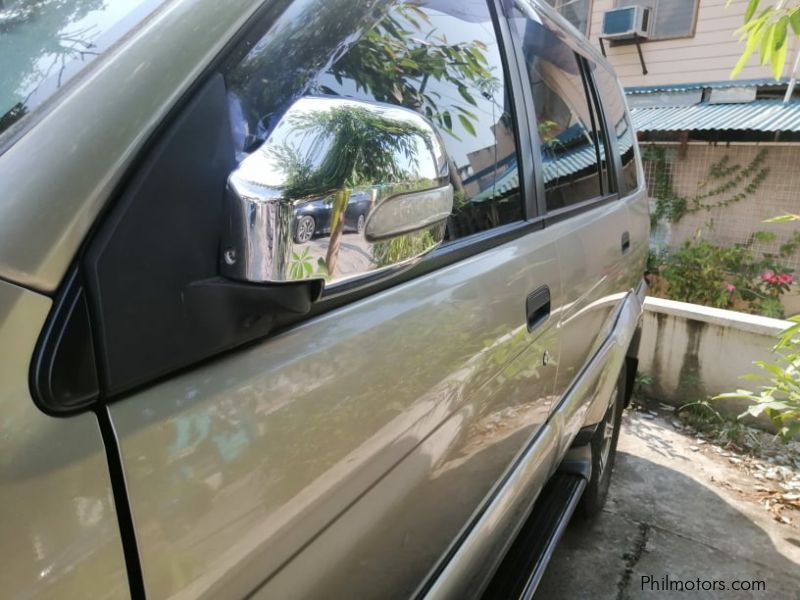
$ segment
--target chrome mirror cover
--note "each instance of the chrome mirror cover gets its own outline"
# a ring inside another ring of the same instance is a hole
[[[433,126],[420,114],[402,107],[331,97],[304,97],[293,104],[260,147],[244,159],[228,179],[220,268],[225,277],[256,283],[277,283],[309,279],[324,279],[326,288],[395,266],[408,264],[440,245],[444,238],[446,221],[452,210],[453,194],[444,147]]]

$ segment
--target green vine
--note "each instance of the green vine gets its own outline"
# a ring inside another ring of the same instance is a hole
[[[654,163],[654,195],[656,199],[656,205],[651,217],[653,225],[664,219],[670,222],[677,222],[686,215],[728,206],[744,199],[756,192],[769,174],[769,169],[763,165],[767,155],[767,149],[761,149],[749,164],[743,168],[738,164],[731,164],[727,155],[711,165],[707,179],[700,185],[701,189],[709,185],[716,184],[708,190],[689,198],[678,195],[673,188],[668,168],[668,163],[665,148],[652,145],[644,153],[644,160]],[[709,201],[723,195],[722,199]],[[724,196],[738,189],[741,191]]]

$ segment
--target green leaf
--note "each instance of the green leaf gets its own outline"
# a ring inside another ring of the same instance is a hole
[[[465,85],[459,85],[458,88],[460,95],[468,102],[473,105],[477,105],[476,101],[471,95]]]
[[[775,51],[772,56],[771,63],[771,71],[776,81],[780,80],[784,67],[788,48],[788,44],[784,44],[781,48]]]
[[[783,71],[786,59],[788,48],[787,29],[788,19],[784,18],[776,24],[775,42],[775,46],[772,53],[771,60],[771,70],[775,79],[779,80]]]
[[[463,107],[459,105],[458,105],[454,107],[466,116],[473,119],[477,120],[477,116],[473,113]]]
[[[751,27],[753,21],[746,27],[750,27],[749,31],[744,34],[747,36],[747,42],[744,50],[731,73],[730,77],[733,78],[737,77],[749,60],[756,48],[763,35],[763,21],[757,21],[758,26]]]
[[[774,24],[770,24],[765,28],[766,30],[761,39],[760,54],[760,64],[764,65],[771,58],[774,46],[774,41],[776,28]]]
[[[449,112],[444,112],[442,115],[443,122],[447,129],[452,129],[452,120],[451,116]]]
[[[774,45],[776,49],[778,48],[786,41],[788,32],[788,17],[781,17],[779,21],[776,24],[776,32],[775,36]]]
[[[461,124],[467,132],[474,136],[476,135],[476,131],[471,121],[466,117],[462,114],[459,114],[458,117]]]
[[[750,1],[745,12],[744,21],[749,22],[755,13],[758,7],[760,0],[750,0]]]
[[[790,24],[793,31],[796,36],[800,36],[800,8],[796,9],[790,14],[789,19]]]

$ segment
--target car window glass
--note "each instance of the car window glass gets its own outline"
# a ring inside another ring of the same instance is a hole
[[[603,188],[605,151],[602,142],[602,137],[583,78],[578,55],[561,39],[559,34],[533,15],[516,11],[513,20],[521,41],[528,81],[531,87],[543,166],[543,174],[547,210],[552,211],[603,195]]]
[[[251,65],[264,62],[265,52],[275,52],[268,39],[259,43],[228,76],[235,135],[244,154],[261,142],[291,98],[301,95],[336,95],[403,106],[427,116],[441,135],[449,156],[450,179],[454,189],[454,211],[446,230],[450,240],[523,219],[517,163],[517,147],[500,52],[488,6],[485,2],[456,3],[437,0],[418,2],[390,2],[347,29],[338,24],[348,16],[344,6],[326,27],[337,33],[318,32],[316,46],[323,38],[330,53],[324,65],[321,56],[308,57],[318,63],[317,71],[300,61],[284,89],[290,88],[300,76],[306,79],[302,90],[285,91],[283,99],[252,92],[260,80]],[[301,44],[316,42],[299,35],[293,40],[287,37],[282,44],[282,56],[312,53]]]
[[[92,61],[108,46],[132,28],[161,2],[152,0],[0,0],[0,135],[62,87],[67,81]]]
[[[634,148],[635,133],[632,127],[625,108],[625,100],[614,74],[604,66],[599,66],[590,62],[589,65],[609,123],[609,128],[613,129],[613,136],[616,140],[617,150],[620,156],[622,168],[622,177],[629,192],[638,189],[638,172],[635,159]]]

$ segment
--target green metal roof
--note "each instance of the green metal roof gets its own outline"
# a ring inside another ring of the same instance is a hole
[[[730,80],[706,82],[685,83],[677,84],[626,87],[625,92],[632,95],[658,93],[667,92],[678,92],[695,90],[708,88],[715,89],[737,88],[748,87],[777,87],[784,86],[788,83],[787,79],[776,80],[771,78],[765,79],[739,80]]]
[[[631,114],[636,129],[640,131],[655,131],[728,130],[774,132],[782,131],[791,132],[800,132],[800,102],[792,102],[785,104],[779,100],[756,100],[748,103],[726,104],[716,104],[702,103],[690,106],[670,107],[649,107],[631,108]]]

